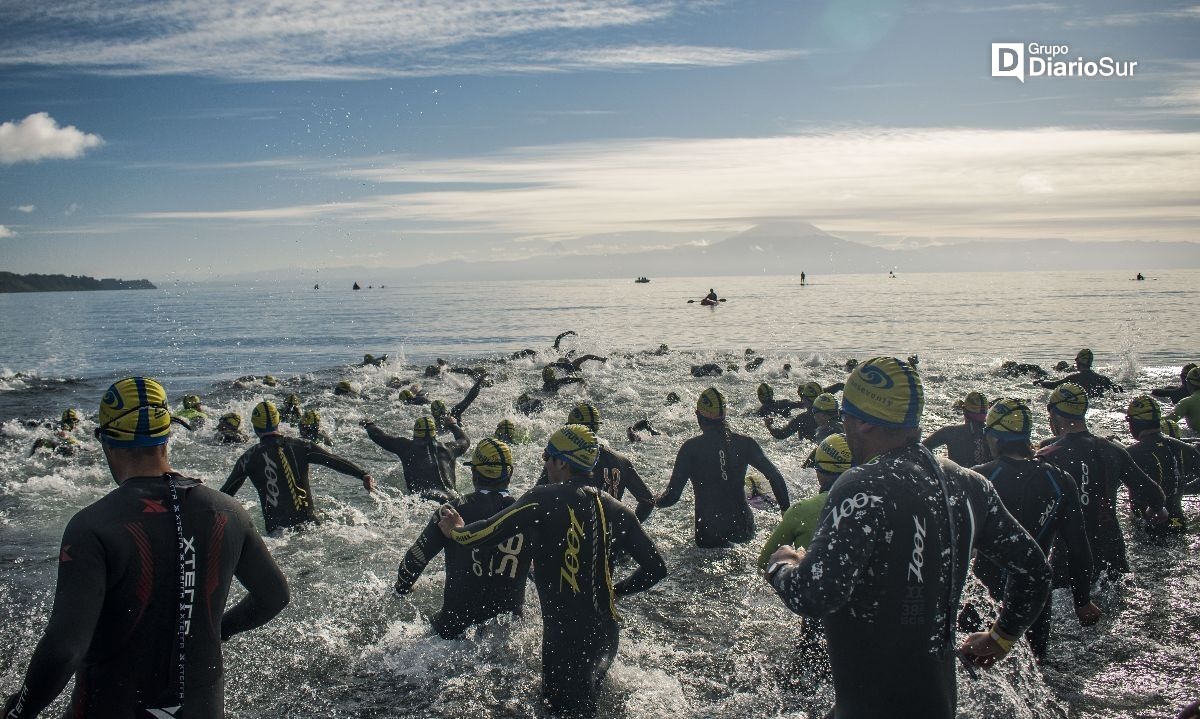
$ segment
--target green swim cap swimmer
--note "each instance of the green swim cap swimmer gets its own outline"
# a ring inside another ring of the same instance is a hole
[[[407,401],[412,400],[415,396],[413,392],[408,389],[400,391],[398,399],[401,401]]]
[[[200,397],[194,394],[184,395],[182,402],[183,409],[200,411],[201,407],[201,402]]]
[[[1133,399],[1128,406],[1126,413],[1128,419],[1136,422],[1156,425],[1160,424],[1162,417],[1161,409],[1157,401],[1147,395],[1141,395]]]
[[[152,378],[130,377],[118,381],[109,387],[101,401],[96,436],[102,443],[112,447],[124,448],[157,446],[168,442],[172,420],[167,403],[167,397],[164,387]]]
[[[798,387],[798,393],[800,397],[811,400],[815,398],[824,392],[822,386],[818,383],[814,381],[809,381]]]
[[[826,393],[822,393],[812,400],[812,412],[823,413],[829,413],[834,414],[838,413],[838,404],[837,400],[832,394]]]
[[[814,460],[818,470],[826,473],[839,475],[852,467],[852,456],[847,440],[843,434],[835,434],[827,437],[822,441],[815,451]]]
[[[773,390],[768,383],[759,383],[756,392],[760,403],[764,404],[768,404],[773,401]]]
[[[422,416],[415,421],[413,430],[415,439],[426,439],[435,438],[437,431],[436,422],[432,416]]]
[[[1058,414],[1071,419],[1084,419],[1088,408],[1088,398],[1085,390],[1075,383],[1067,382],[1055,388],[1048,401],[1048,408]]]
[[[598,408],[592,402],[584,400],[576,404],[569,413],[567,417],[567,424],[579,424],[587,427],[594,432],[598,431],[599,426],[601,423],[601,414]]]
[[[1032,430],[1032,416],[1030,410],[1023,400],[1011,398],[1004,398],[997,401],[988,411],[984,421],[985,433],[1002,441],[1012,441],[1029,440]]]
[[[265,375],[262,380],[262,383],[267,386],[271,386],[273,387],[277,385],[277,379],[270,375]]]
[[[545,449],[545,454],[551,458],[564,460],[575,469],[584,472],[590,472],[597,463],[599,455],[599,447],[598,442],[593,432],[585,426],[576,424],[569,424],[560,429],[551,436]]]
[[[893,357],[874,357],[856,366],[848,378],[843,393],[842,412],[864,422],[894,429],[913,429],[918,428],[923,410],[924,396],[923,385],[919,375],[909,364]]]
[[[511,479],[513,468],[513,461],[510,448],[502,441],[492,438],[483,438],[476,446],[470,460],[464,462],[464,466],[469,466],[483,478],[499,482]]]
[[[254,408],[251,415],[252,425],[256,435],[260,435],[272,433],[276,431],[281,420],[280,412],[272,402],[264,400],[257,404]]]
[[[338,382],[334,389],[334,395],[352,395],[355,393],[352,384],[347,380],[343,380]]]
[[[696,407],[696,413],[702,417],[709,420],[717,421],[724,420],[726,413],[726,404],[725,399],[722,393],[714,387],[709,387],[702,393],[698,399]]]
[[[505,419],[499,422],[494,433],[495,437],[505,442],[516,442],[517,433],[518,431],[516,425],[511,420]]]

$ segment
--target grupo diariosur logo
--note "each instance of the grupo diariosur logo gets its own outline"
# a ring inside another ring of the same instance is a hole
[[[1126,78],[1133,77],[1138,60],[1120,60],[1107,56],[1091,59],[1079,55],[1071,59],[1069,45],[1045,44],[1030,42],[1026,43],[991,43],[991,76],[996,77],[1013,77],[1024,83],[1027,78],[1055,77],[1060,78],[1078,77],[1083,78]]]

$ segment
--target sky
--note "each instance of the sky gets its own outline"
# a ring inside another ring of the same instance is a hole
[[[218,279],[246,272],[347,267],[407,267],[448,259],[486,261],[619,247],[622,251],[718,241],[767,219],[800,218],[836,235],[881,245],[1048,238],[1200,242],[1200,2],[901,2],[897,0],[564,0],[337,0],[0,1],[0,270],[153,279]],[[1131,69],[1124,77],[1034,77],[1036,62],[1104,59]],[[1027,76],[993,76],[994,42],[1021,45]]]

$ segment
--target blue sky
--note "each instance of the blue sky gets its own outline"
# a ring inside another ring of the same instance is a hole
[[[1200,231],[1200,3],[909,3],[886,0],[695,2],[613,0],[420,2],[409,0],[250,3],[234,0],[147,2],[0,2],[0,270],[200,280],[263,269],[408,266],[449,258],[482,259],[714,241],[766,218],[797,217],[837,234],[883,244],[1061,237],[1078,240],[1196,241]],[[1067,58],[1137,60],[1130,78],[992,78],[991,42],[1067,44]]]

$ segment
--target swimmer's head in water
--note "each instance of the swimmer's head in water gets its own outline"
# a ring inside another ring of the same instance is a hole
[[[971,391],[962,402],[960,408],[966,418],[971,421],[981,423],[985,422],[988,409],[988,405],[986,397],[982,393],[975,391]]]
[[[514,422],[505,418],[498,423],[494,435],[495,437],[505,442],[515,442],[518,430]]]
[[[773,401],[774,397],[773,389],[765,382],[759,384],[757,388],[757,396],[761,404],[767,404]]]
[[[1188,373],[1186,377],[1186,381],[1189,388],[1193,391],[1200,390],[1200,367],[1193,367]]]
[[[437,432],[436,422],[432,416],[422,416],[415,421],[413,431],[414,439],[431,439],[435,437]]]
[[[80,421],[80,417],[76,410],[72,408],[68,408],[62,412],[60,419],[60,426],[66,430],[74,429]]]
[[[218,426],[218,430],[225,429],[235,431],[240,429],[242,422],[240,414],[233,412],[229,412],[222,415],[219,419]]]
[[[700,396],[697,401],[696,410],[697,415],[705,419],[716,421],[724,420],[726,413],[726,402],[722,393],[714,387],[708,387]]]
[[[513,461],[510,448],[504,442],[494,438],[484,438],[477,443],[470,459],[463,464],[470,467],[483,479],[498,483],[505,483],[511,479],[513,468]]]
[[[553,381],[556,377],[555,373],[552,367],[546,366],[542,371],[542,378],[544,382]]]
[[[337,383],[334,389],[334,395],[351,395],[356,394],[352,385],[348,380],[342,380]]]
[[[398,399],[401,401],[408,401],[414,399],[415,395],[412,391],[408,389],[403,389],[399,394]]]
[[[315,428],[320,426],[320,414],[315,410],[310,409],[305,412],[301,419],[300,424],[301,428]]]
[[[170,434],[172,419],[167,403],[167,397],[164,387],[152,378],[130,377],[118,381],[109,387],[102,399],[100,405],[96,437],[106,446],[123,448],[157,446],[167,442]]]
[[[277,386],[277,379],[270,375],[265,375],[262,380],[262,383],[267,386]]]
[[[673,404],[677,403],[681,401],[681,397],[677,393],[672,391],[667,393],[666,398],[666,404]]]
[[[798,388],[798,392],[799,396],[805,399],[812,400],[824,392],[824,391],[820,384],[814,381],[810,381],[805,383]]]
[[[1094,361],[1094,354],[1089,348],[1082,348],[1077,354],[1075,358],[1076,367],[1082,370],[1082,369],[1090,369]]]
[[[363,364],[369,364],[374,363],[376,359],[373,354],[368,353],[363,355]]]
[[[913,429],[918,428],[923,410],[924,398],[923,384],[917,371],[905,362],[893,357],[876,357],[859,364],[848,377],[843,393],[842,412],[863,422],[895,429]]]
[[[832,394],[826,393],[822,393],[812,400],[812,411],[818,413],[837,414],[839,410],[837,399]]]
[[[183,409],[194,410],[201,410],[201,401],[199,396],[194,394],[184,395],[182,402]]]
[[[835,434],[827,437],[822,441],[815,451],[814,460],[818,470],[826,473],[838,475],[850,469],[852,462],[850,449],[844,434]]]
[[[1133,399],[1128,406],[1125,417],[1131,422],[1142,423],[1154,426],[1159,426],[1162,418],[1161,409],[1157,401],[1147,395],[1141,395]]]
[[[1170,436],[1176,439],[1181,439],[1181,429],[1178,422],[1167,418],[1163,418],[1160,423],[1161,432],[1165,435]]]
[[[597,432],[601,421],[601,414],[599,409],[591,402],[586,400],[578,403],[570,410],[566,420],[567,424],[579,424],[587,427],[594,432]]]
[[[280,414],[277,408],[272,402],[264,400],[256,405],[252,412],[251,419],[251,423],[256,435],[262,435],[276,432],[281,420]]]
[[[1085,390],[1075,383],[1067,382],[1055,388],[1048,401],[1048,406],[1051,411],[1070,419],[1084,419],[1088,408],[1088,398]]]
[[[285,406],[289,408],[299,408],[301,404],[301,399],[298,394],[293,393],[288,395],[285,401]]]
[[[440,417],[445,415],[447,411],[444,402],[441,400],[433,400],[430,404],[430,410],[434,417]]]
[[[1004,398],[997,401],[988,411],[984,422],[985,426],[985,433],[1002,441],[1012,441],[1029,440],[1032,430],[1032,416],[1029,408],[1021,399]]]
[[[599,456],[599,444],[593,432],[585,426],[577,424],[570,424],[561,428],[550,437],[545,449],[546,455],[553,459],[560,459],[566,462],[578,471],[589,472],[595,467]]]

